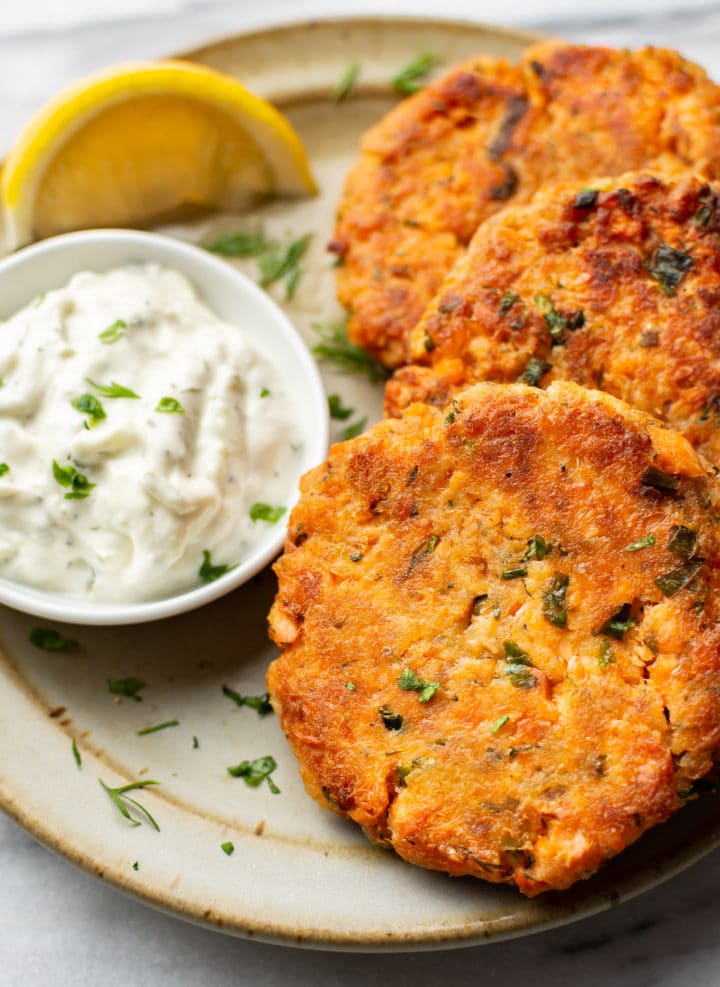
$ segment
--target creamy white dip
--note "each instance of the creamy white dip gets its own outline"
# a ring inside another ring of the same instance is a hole
[[[268,530],[267,511],[254,505],[283,508],[293,490],[301,444],[292,392],[242,327],[223,322],[197,297],[189,281],[179,273],[153,264],[136,264],[101,273],[80,272],[65,287],[42,296],[0,326],[0,577],[93,600],[132,602],[166,597],[197,586],[214,574],[207,567],[237,564]]]

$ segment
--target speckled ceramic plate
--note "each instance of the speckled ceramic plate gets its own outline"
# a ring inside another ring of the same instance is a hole
[[[434,949],[527,933],[603,909],[674,874],[720,843],[717,801],[700,799],[611,863],[599,876],[568,891],[527,901],[512,889],[422,871],[367,843],[356,827],[320,809],[306,795],[276,718],[235,706],[221,691],[224,684],[242,693],[263,693],[265,670],[274,653],[265,636],[265,617],[275,588],[268,570],[236,593],[190,615],[149,625],[115,628],[55,628],[79,643],[79,650],[65,654],[37,650],[28,641],[37,620],[0,608],[0,806],[38,839],[80,866],[139,899],[180,917],[231,933],[285,943],[344,949]],[[321,190],[319,198],[295,203],[276,202],[242,220],[221,217],[170,232],[202,242],[226,230],[262,226],[275,235],[315,233],[291,315],[309,342],[314,338],[313,324],[337,319],[331,266],[324,250],[343,176],[355,157],[359,135],[393,103],[387,80],[418,52],[433,51],[448,64],[478,50],[516,58],[532,36],[458,23],[372,19],[306,24],[225,40],[190,54],[200,61],[232,73],[285,109],[307,145]],[[160,826],[130,826],[114,807],[98,779],[114,787],[149,778],[162,784],[134,793]],[[326,386],[371,419],[379,415],[381,392],[356,378],[327,375]],[[227,773],[226,767],[267,754],[276,758],[278,795],[265,784],[253,789]],[[335,105],[328,94],[351,60],[363,63],[359,86],[350,100]],[[110,696],[106,680],[133,676],[146,681],[141,702]],[[136,731],[166,720],[177,720],[179,725],[139,737]],[[229,857],[220,846],[230,840],[236,849]],[[73,739],[82,761],[78,767],[72,751]]]

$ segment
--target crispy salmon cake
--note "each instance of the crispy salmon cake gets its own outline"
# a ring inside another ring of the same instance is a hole
[[[660,179],[648,174],[594,181],[584,189],[578,182],[544,188],[529,205],[512,207],[480,227],[469,249],[449,275],[412,335],[412,357],[419,365],[400,369],[386,390],[386,413],[395,414],[414,399],[444,404],[455,390],[481,380],[525,382],[540,385],[561,378],[606,391],[669,423],[714,463],[720,463],[720,186],[687,176]]]
[[[371,839],[428,868],[515,884],[527,895],[569,887],[681,807],[713,766],[720,744],[720,632],[718,598],[720,554],[716,478],[684,438],[607,394],[559,381],[545,391],[521,385],[480,384],[461,393],[445,410],[415,404],[400,420],[386,419],[355,440],[332,446],[327,462],[304,477],[300,502],[292,512],[284,554],[275,566],[280,586],[270,616],[271,635],[283,653],[270,667],[267,684],[309,792],[320,804],[360,823]]]
[[[647,167],[657,171],[691,169],[710,178],[720,176],[720,89],[696,66],[671,51],[650,48],[636,52],[545,43],[528,49],[519,67],[483,57],[471,58],[393,109],[362,141],[360,158],[348,177],[339,207],[335,234],[330,246],[343,261],[338,273],[338,298],[350,310],[349,336],[391,368],[407,362],[406,341],[422,312],[481,222],[509,204],[526,201],[547,181],[616,174]]]

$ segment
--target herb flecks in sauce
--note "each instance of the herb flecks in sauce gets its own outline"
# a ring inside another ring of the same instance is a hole
[[[70,488],[68,492],[64,495],[64,499],[83,499],[89,496],[91,491],[95,488],[95,484],[88,481],[87,477],[83,474],[78,472],[74,466],[70,465],[62,468],[54,459],[52,465],[53,476],[57,483],[63,487]]]
[[[256,502],[249,508],[249,516],[253,522],[260,520],[272,524],[277,523],[286,512],[287,508],[283,506],[274,507],[270,505],[260,502]]]
[[[198,571],[198,575],[202,582],[206,583],[210,583],[215,581],[234,569],[237,565],[222,565],[224,564],[214,565],[212,562],[211,553],[207,550],[203,550],[203,560]]]
[[[160,399],[155,409],[156,412],[168,414],[185,414],[185,410],[176,398],[169,396],[163,396]]]

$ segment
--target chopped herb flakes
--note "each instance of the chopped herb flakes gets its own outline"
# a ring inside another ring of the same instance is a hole
[[[525,560],[536,560],[541,561],[553,551],[554,545],[548,542],[541,536],[536,533],[527,543],[528,547],[525,556]]]
[[[656,542],[656,540],[653,534],[648,534],[647,536],[625,547],[625,551],[632,552],[640,551],[640,550],[654,546]]]
[[[580,191],[577,195],[574,201],[574,209],[581,211],[589,211],[595,207],[599,194],[597,189],[588,188]]]
[[[621,641],[627,631],[636,626],[637,620],[631,616],[631,604],[623,604],[623,606],[602,625],[598,633],[614,638]]]
[[[675,492],[679,489],[680,481],[679,477],[668,474],[653,466],[648,466],[641,476],[640,480],[643,485],[652,487],[662,492]]]
[[[88,415],[89,423],[91,428],[99,421],[106,418],[106,414],[100,401],[93,394],[85,393],[71,402],[73,408],[82,413]]]
[[[566,315],[559,313],[555,308],[552,302],[547,296],[540,294],[535,297],[535,303],[542,313],[554,345],[562,345],[566,342],[565,332],[577,330],[585,325],[585,317],[582,310],[577,310]]]
[[[280,790],[274,782],[271,776],[278,766],[275,760],[270,754],[251,761],[242,761],[238,765],[227,768],[228,774],[235,778],[242,778],[249,787],[258,787],[263,781],[267,780],[268,786],[273,794],[279,794]]]
[[[532,357],[528,362],[523,372],[518,379],[529,386],[538,387],[543,376],[552,369],[553,364],[537,357]]]
[[[352,692],[356,691],[356,687],[355,683],[349,681],[345,683],[345,689],[351,692]]]
[[[681,282],[693,266],[694,262],[690,254],[661,243],[655,251],[651,259],[647,264],[647,269],[651,276],[660,283],[662,289],[667,296],[674,296]]]
[[[82,764],[82,759],[75,740],[73,737],[71,748],[74,760],[78,768],[81,768]]]
[[[184,414],[185,410],[177,399],[167,396],[160,397],[160,399],[155,409],[156,412],[171,414]]]
[[[556,571],[551,578],[546,589],[543,594],[542,613],[544,618],[550,623],[556,626],[563,627],[567,625],[568,610],[566,603],[566,596],[569,583],[569,576]]]
[[[273,507],[267,504],[260,502],[256,502],[249,508],[249,516],[253,522],[260,520],[272,524],[277,523],[286,512],[287,508],[283,506]]]
[[[64,495],[64,499],[83,499],[89,496],[90,492],[97,485],[89,482],[86,476],[78,472],[74,466],[70,465],[62,468],[54,459],[52,467],[54,478],[59,485],[71,489]]]
[[[604,668],[615,662],[615,658],[612,646],[609,641],[603,640],[600,644],[598,662],[599,668]]]
[[[363,554],[359,552],[351,553],[349,557],[352,562],[358,562],[362,560]]]
[[[379,713],[384,726],[388,730],[400,730],[403,724],[403,719],[402,715],[393,713],[386,705],[380,708]]]
[[[335,420],[346,420],[351,417],[354,412],[353,408],[343,406],[341,397],[337,394],[332,394],[328,396],[328,406],[330,417]]]
[[[52,629],[40,628],[35,628],[30,631],[29,638],[30,643],[39,649],[51,652],[71,652],[79,649],[79,643],[75,640],[63,638],[57,631]]]
[[[173,719],[156,724],[136,731],[136,736],[143,736],[158,732],[168,728],[179,726],[179,722],[177,719]]]
[[[267,387],[263,387],[260,391],[258,396],[262,399],[263,399],[269,396],[271,392],[270,391]]]
[[[160,831],[158,824],[148,810],[144,808],[141,804],[127,794],[128,792],[161,784],[153,780],[133,782],[117,788],[111,788],[99,778],[99,783],[109,796],[121,814],[125,818],[135,827],[141,825],[141,820],[135,819],[131,814],[126,804],[129,803],[134,809],[142,814],[156,831]]]
[[[127,329],[127,324],[123,319],[118,319],[111,325],[97,336],[103,344],[112,344],[118,341],[124,336]]]
[[[97,392],[102,397],[112,399],[126,398],[131,399],[139,399],[140,396],[133,391],[113,381],[110,385],[102,385],[95,382],[88,378],[87,381]]]
[[[435,342],[430,334],[425,330],[423,341],[424,350],[429,353],[435,350],[436,346]]]
[[[224,234],[206,246],[207,250],[222,256],[234,258],[249,257],[257,257],[269,247],[263,232],[258,230],[250,232],[237,232]]]
[[[415,691],[419,693],[419,703],[426,703],[430,701],[440,687],[440,682],[425,681],[421,680],[418,675],[407,666],[398,678],[398,686],[404,691]]]
[[[499,311],[499,316],[502,318],[509,312],[520,297],[518,293],[509,289],[503,295],[500,302]]]
[[[10,466],[6,463],[0,463],[0,477],[6,475],[10,470]]]
[[[199,578],[205,583],[210,583],[220,578],[230,571],[237,567],[234,565],[214,565],[212,562],[211,554],[208,550],[204,550],[202,563],[198,571]]]
[[[234,844],[230,841],[226,841],[221,844],[221,848],[226,855],[231,856],[234,851]]]
[[[504,668],[504,673],[516,688],[530,688],[536,686],[536,680],[531,671],[532,664],[527,653],[511,640],[505,640],[504,645],[504,650],[506,661]]]
[[[338,441],[348,441],[360,435],[365,430],[367,423],[367,416],[350,425],[342,431],[338,437]]]
[[[361,66],[359,61],[353,61],[347,67],[333,89],[331,94],[332,98],[335,102],[341,102],[348,97],[354,86],[360,72]]]
[[[669,598],[672,597],[689,585],[701,567],[703,561],[686,561],[676,568],[661,575],[655,579],[655,583],[665,596]]]
[[[312,353],[322,361],[332,364],[337,370],[346,373],[364,374],[373,382],[386,381],[391,372],[373,359],[364,349],[349,342],[347,338],[347,323],[344,319],[341,323],[324,326],[316,324],[312,327],[322,340],[312,348]]]
[[[140,702],[143,698],[138,693],[147,685],[144,681],[134,677],[130,677],[123,679],[107,679],[108,691],[112,694],[135,700],[136,702]]]
[[[520,564],[516,566],[501,571],[500,576],[502,580],[511,580],[527,576],[527,566]]]
[[[403,67],[391,80],[391,84],[394,89],[404,95],[412,95],[420,89],[428,73],[441,62],[439,57],[430,53],[423,53]]]
[[[508,723],[510,719],[509,715],[503,715],[496,720],[491,730],[491,735],[494,735],[498,733],[506,723]]]
[[[256,711],[261,716],[269,714],[273,712],[268,693],[255,696],[245,696],[232,689],[226,685],[222,685],[222,690],[223,694],[234,702],[238,707],[246,706]]]
[[[688,560],[692,558],[696,551],[697,539],[697,533],[683,525],[676,525],[671,529],[670,536],[667,546],[667,550],[681,559]]]

